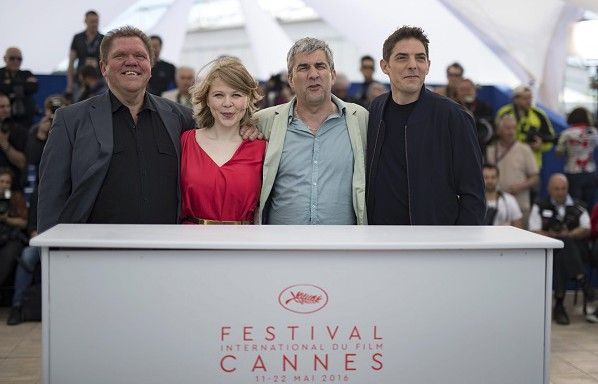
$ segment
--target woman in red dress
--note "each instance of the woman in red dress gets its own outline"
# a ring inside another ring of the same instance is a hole
[[[262,98],[258,92],[258,84],[239,60],[225,57],[215,60],[202,81],[191,89],[194,116],[198,129],[186,131],[181,135],[181,180],[182,222],[190,224],[253,224],[258,204],[262,178],[262,167],[266,145],[264,140],[243,140],[239,133],[240,126],[255,124],[252,116],[256,108],[254,104]]]

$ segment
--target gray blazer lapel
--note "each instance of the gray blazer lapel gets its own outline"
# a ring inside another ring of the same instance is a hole
[[[113,152],[113,136],[112,115],[110,97],[107,91],[102,97],[98,98],[96,102],[91,105],[90,112],[90,119],[98,141],[100,145],[100,156],[98,160],[102,161],[106,156],[111,157]]]
[[[74,185],[70,195],[60,216],[59,221],[70,222],[86,222],[100,189],[109,166],[113,150],[113,131],[111,105],[108,91],[102,96],[98,97],[89,105],[89,124],[86,119],[81,125],[91,124],[96,139],[100,146],[99,151],[96,152],[97,148],[96,143],[91,140],[85,141],[81,145],[85,146],[84,155],[90,157],[93,162],[91,166],[84,170],[83,174],[78,177],[78,183]],[[80,129],[85,130],[81,126]]]

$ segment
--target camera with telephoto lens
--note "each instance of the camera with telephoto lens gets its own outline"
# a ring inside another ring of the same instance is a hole
[[[66,105],[61,97],[53,97],[49,99],[50,121],[52,121],[57,110],[62,107]]]
[[[54,97],[49,100],[50,110],[52,115],[54,115],[57,110],[62,107],[66,105],[61,98],[57,97]]]
[[[563,223],[557,219],[552,219],[549,224],[548,227],[549,230],[557,233],[562,231],[563,227]]]
[[[563,229],[568,228],[572,228],[576,226],[576,217],[571,215],[567,215],[561,220],[560,220],[555,217],[552,218],[548,224],[548,230],[556,232],[561,232]]]
[[[5,190],[4,193],[0,193],[0,215],[4,215],[5,214],[9,211],[11,195],[11,191],[9,190]]]
[[[540,132],[537,128],[532,127],[527,131],[526,136],[525,142],[529,144],[533,143],[535,142],[537,137],[541,139],[543,143],[554,143],[555,139],[552,135]]]

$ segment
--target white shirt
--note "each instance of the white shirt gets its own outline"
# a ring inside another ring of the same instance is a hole
[[[518,220],[522,218],[522,213],[520,208],[516,200],[513,195],[501,191],[497,200],[487,200],[487,207],[497,208],[497,212],[492,225],[511,225],[512,221]]]
[[[548,212],[540,212],[537,204],[534,204],[531,211],[529,219],[529,224],[528,226],[530,231],[538,231],[542,229],[542,215],[548,215],[552,214],[552,211]],[[563,219],[565,215],[565,210],[566,206],[570,206],[574,205],[573,199],[568,195],[564,205],[558,205],[552,200],[551,200],[557,209],[557,216],[559,220]],[[582,214],[579,219],[579,227],[586,229],[590,229],[591,227],[590,216],[585,208],[580,207]]]

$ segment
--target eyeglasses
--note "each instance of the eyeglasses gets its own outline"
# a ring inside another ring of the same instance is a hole
[[[23,59],[22,57],[16,56],[10,56],[6,58],[10,61],[22,61]]]

